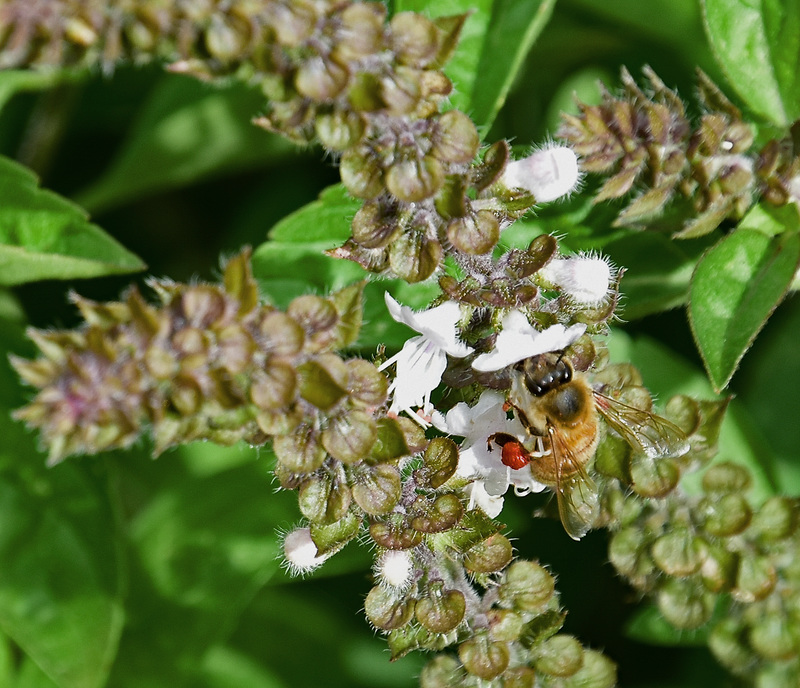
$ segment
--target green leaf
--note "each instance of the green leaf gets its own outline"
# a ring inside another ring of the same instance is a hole
[[[7,158],[0,156],[0,285],[6,286],[47,279],[61,279],[84,278],[139,271],[146,267],[141,261],[98,227],[88,221],[85,211],[70,201],[50,191],[38,188],[38,179],[30,170]]]
[[[324,189],[317,200],[311,202],[281,220],[269,232],[270,239],[280,242],[301,243],[320,241],[330,242],[330,247],[343,243],[350,235],[350,222],[362,204],[360,200],[352,198],[342,184],[335,184]]]
[[[717,59],[732,86],[753,111],[780,126],[787,126],[800,115],[800,70],[797,65],[800,52],[800,4],[794,1],[776,0],[703,0],[705,24],[710,43]]]
[[[66,81],[77,81],[85,77],[87,72],[58,70],[37,71],[27,70],[0,70],[0,110],[16,94],[22,92],[45,90]]]
[[[677,629],[666,621],[654,603],[640,607],[626,622],[625,632],[626,636],[639,641],[658,645],[684,647],[689,646],[702,646],[706,645],[709,633],[713,627],[714,623],[706,623],[702,627],[693,630]],[[722,608],[726,605],[717,605],[714,615],[716,619],[723,616]]]
[[[551,17],[556,0],[495,0],[492,4],[491,19],[480,52],[480,59],[475,70],[469,103],[461,109],[469,113],[475,122],[487,132],[502,107],[530,49],[541,33]]]
[[[694,336],[710,378],[716,390],[721,390],[727,385],[742,357],[772,312],[785,295],[800,264],[800,234],[795,226],[794,231],[771,237],[755,229],[738,229],[721,241],[706,253],[697,266],[692,280],[689,310],[690,322]]]
[[[177,75],[166,75],[143,107],[136,124],[111,167],[101,179],[78,195],[77,201],[94,212],[111,208],[152,193],[189,184],[219,174],[251,168],[268,161],[275,161],[293,150],[289,143],[252,125],[251,120],[263,107],[263,96],[259,90],[237,82],[219,87]]]

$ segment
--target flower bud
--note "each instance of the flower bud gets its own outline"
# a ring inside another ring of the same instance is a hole
[[[272,361],[265,369],[254,374],[249,393],[251,401],[260,409],[267,410],[277,410],[288,406],[294,399],[297,385],[297,381],[294,369],[290,365]]]
[[[638,587],[641,582],[642,586],[648,578],[652,576],[656,568],[654,563],[648,552],[648,540],[643,532],[633,525],[622,529],[613,534],[609,547],[609,560],[620,573],[633,581]]]
[[[670,459],[665,459],[654,460],[647,457],[637,457],[631,464],[631,477],[633,481],[632,487],[635,492],[643,497],[658,498],[664,497],[674,489],[680,479],[680,470],[674,461]]]
[[[306,528],[298,528],[287,534],[284,539],[283,547],[286,564],[292,574],[296,575],[310,572],[321,565],[331,554],[318,556],[316,546],[311,538],[310,530]]]
[[[318,140],[326,149],[338,152],[342,152],[355,146],[362,138],[365,128],[364,121],[358,113],[348,111],[337,110],[333,112],[318,115],[314,121],[315,131]]]
[[[410,553],[405,550],[395,551],[389,550],[384,552],[377,558],[375,566],[375,575],[380,583],[401,590],[406,590],[411,583],[414,572],[414,562]]]
[[[721,546],[706,543],[703,563],[700,571],[704,585],[712,592],[717,593],[729,590],[733,585],[738,565],[738,556]]]
[[[365,601],[365,613],[369,621],[378,628],[387,631],[403,627],[411,620],[414,610],[414,600],[397,595],[394,591],[381,586],[375,586],[370,590]]]
[[[415,478],[419,484],[426,484],[435,489],[445,484],[456,471],[459,455],[457,446],[453,440],[442,437],[438,437],[431,440],[423,455],[423,466],[415,472]]]
[[[721,462],[710,467],[703,476],[702,483],[703,490],[708,493],[718,492],[727,493],[738,493],[745,492],[751,486],[751,479],[749,471],[744,467],[732,462]]]
[[[389,550],[396,551],[406,550],[415,547],[421,543],[423,539],[423,534],[406,526],[402,523],[388,522],[374,522],[369,527],[370,536],[374,541],[379,546]]]
[[[513,642],[519,639],[522,633],[524,625],[524,621],[522,615],[511,610],[494,608],[487,613],[489,621],[489,628],[491,639],[500,642]]]
[[[484,635],[479,635],[461,643],[458,649],[459,658],[469,673],[485,680],[491,680],[501,675],[507,667],[510,659],[508,647],[505,643],[492,642]]]
[[[234,26],[232,17],[225,17],[219,14],[214,14],[211,18],[211,23],[206,31],[205,40],[209,54],[223,62],[243,58],[247,49],[247,43],[249,39],[249,26],[242,22]]]
[[[326,456],[326,452],[313,435],[311,429],[306,427],[301,427],[293,435],[277,436],[273,441],[273,449],[278,460],[287,470],[297,473],[311,473],[321,466]]]
[[[447,633],[455,629],[463,620],[466,608],[464,594],[457,590],[443,590],[441,583],[438,584],[432,584],[428,595],[417,600],[415,608],[415,616],[422,626],[434,633]]]
[[[383,29],[386,7],[378,3],[356,3],[348,6],[339,14],[339,25],[333,50],[332,57],[345,67],[350,62],[379,52],[383,41]]]
[[[537,652],[538,656],[534,664],[537,670],[550,676],[567,677],[574,675],[582,666],[584,661],[584,650],[580,643],[572,636],[559,634],[552,637],[542,643]]]
[[[412,509],[412,513],[419,507],[420,513],[412,518],[410,525],[416,530],[426,533],[438,533],[450,530],[460,521],[464,513],[464,508],[457,496],[451,493],[437,496],[430,504],[430,499],[420,496],[416,501]]]
[[[537,203],[548,203],[570,193],[579,185],[580,175],[577,156],[571,148],[564,146],[556,146],[537,151],[526,158],[508,163],[503,173],[501,180],[505,187],[525,189],[533,195]]]
[[[353,196],[363,199],[371,199],[378,195],[384,190],[383,173],[380,164],[370,149],[363,147],[352,148],[345,151],[340,161],[339,170],[342,182],[347,189]]]
[[[353,240],[365,248],[381,248],[389,245],[400,229],[396,218],[393,213],[385,211],[379,202],[369,201],[362,206],[355,214],[351,226]]]
[[[503,677],[503,688],[535,688],[539,684],[535,670],[526,666],[520,666],[507,669]]]
[[[469,549],[465,555],[464,562],[465,567],[475,573],[493,573],[501,570],[510,563],[513,557],[513,549],[509,539],[500,533],[496,533]]]
[[[539,276],[547,282],[556,286],[575,303],[588,306],[595,306],[601,303],[609,293],[609,289],[614,277],[614,271],[606,258],[588,254],[581,254],[574,257],[553,259],[538,272]]]

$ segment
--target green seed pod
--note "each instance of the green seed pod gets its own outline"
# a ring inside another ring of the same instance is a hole
[[[413,157],[398,160],[392,164],[386,172],[385,181],[387,189],[398,199],[410,203],[417,203],[433,196],[443,185],[445,178],[445,173],[442,164],[434,157],[429,154],[420,159]]]
[[[750,523],[752,516],[752,511],[745,497],[739,493],[716,495],[703,501],[701,508],[705,516],[703,527],[708,533],[720,537],[726,537],[738,534],[744,531]]]
[[[506,571],[505,576],[498,589],[499,598],[506,604],[525,611],[538,611],[549,603],[555,592],[555,582],[553,576],[539,564],[533,561],[517,560]]]
[[[352,402],[362,404],[369,407],[379,406],[386,401],[388,393],[388,383],[385,375],[373,364],[363,359],[356,358],[346,362],[348,373],[347,390]]]
[[[175,378],[172,388],[169,394],[169,401],[179,413],[184,416],[189,416],[197,413],[204,400],[203,394],[200,385],[190,376],[182,375]]]
[[[537,658],[534,664],[537,670],[550,676],[563,677],[569,677],[576,673],[583,665],[584,657],[584,650],[580,643],[572,636],[560,634],[547,639],[537,650]]]
[[[410,549],[420,544],[423,539],[423,534],[418,531],[406,527],[401,523],[377,522],[371,524],[369,528],[370,536],[379,546],[389,550],[403,550]]]
[[[614,567],[623,575],[632,580],[637,587],[644,585],[646,579],[652,576],[657,568],[649,554],[649,539],[637,526],[631,526],[622,529],[613,534],[609,547],[609,558]]]
[[[369,148],[361,146],[346,150],[340,161],[339,170],[342,182],[347,189],[353,196],[363,199],[371,199],[377,196],[384,190],[383,173],[379,161]]]
[[[467,569],[475,573],[495,573],[506,567],[513,560],[513,548],[508,538],[500,533],[496,533],[468,550],[464,559],[464,564]]]
[[[172,378],[177,373],[178,367],[178,360],[176,354],[171,350],[158,345],[151,345],[145,353],[144,362],[148,373],[158,380],[167,380]],[[43,386],[45,382],[30,379],[26,377],[26,381],[37,386]]]
[[[381,515],[390,512],[396,505],[401,495],[402,488],[400,474],[396,467],[385,464],[381,464],[372,467],[362,466],[355,474],[353,478],[352,491],[354,500],[368,515]]]
[[[751,647],[763,658],[769,661],[786,661],[795,657],[798,653],[798,639],[795,631],[790,625],[788,619],[779,612],[775,613],[768,613],[756,621],[749,631],[749,639]]]
[[[410,115],[418,106],[421,98],[422,78],[423,72],[408,67],[398,66],[393,73],[386,74],[379,83],[379,98],[393,116]]]
[[[287,314],[302,327],[305,332],[313,338],[317,334],[332,331],[338,323],[339,317],[335,307],[330,300],[311,294],[294,298],[287,308]]]
[[[325,411],[330,409],[346,395],[347,370],[344,362],[333,354],[328,354],[306,362],[297,368],[299,382],[298,389],[300,395],[303,399],[317,408]]]
[[[295,430],[301,423],[303,419],[302,412],[296,407],[292,407],[288,409],[274,410],[267,411],[263,410],[257,411],[255,419],[259,429],[267,435],[272,436],[287,435]]]
[[[441,437],[436,437],[431,440],[423,455],[423,466],[414,473],[418,484],[425,484],[435,489],[445,484],[455,472],[457,467],[459,454],[457,445],[452,439]]]
[[[336,110],[331,113],[317,115],[314,122],[316,137],[326,149],[338,152],[342,152],[355,146],[362,139],[365,129],[365,124],[360,114],[350,111]]]
[[[782,496],[774,496],[765,501],[754,516],[751,529],[766,541],[775,541],[787,538],[793,534],[797,527],[797,504],[795,499]]]
[[[332,100],[342,92],[347,84],[349,73],[340,66],[319,56],[315,56],[302,63],[295,75],[294,83],[298,92],[316,102],[320,103]]]
[[[422,626],[434,633],[447,633],[455,629],[463,620],[466,608],[464,594],[456,590],[443,590],[440,582],[431,585],[427,595],[417,600],[415,607],[415,616]]]
[[[757,555],[751,552],[742,552],[740,556],[735,585],[732,594],[735,599],[742,602],[751,603],[755,601],[765,599],[773,590],[777,582],[777,573],[774,566],[767,557]]]
[[[274,3],[267,6],[268,12],[268,24],[275,33],[276,40],[283,46],[295,47],[300,45],[311,37],[317,21],[317,16],[313,7],[302,0],[294,0],[290,3]]]
[[[482,255],[492,251],[500,237],[500,228],[498,219],[490,210],[481,210],[470,216],[454,218],[447,225],[447,237],[456,249],[470,255]]]
[[[273,361],[262,371],[254,373],[249,393],[251,400],[259,409],[273,411],[285,408],[294,401],[297,384],[297,380],[294,369],[290,365]]]
[[[450,655],[444,654],[439,654],[426,664],[421,673],[420,678],[420,688],[452,688],[461,684],[465,678],[465,673],[462,666],[456,658]]]
[[[368,455],[377,437],[377,423],[371,414],[357,410],[349,410],[338,415],[330,420],[328,426],[323,430],[321,438],[322,444],[328,453],[334,458],[346,464],[353,463],[362,459]]]
[[[291,317],[280,311],[271,311],[263,320],[258,327],[264,342],[264,348],[271,355],[285,357],[293,356],[302,350],[305,340],[305,332],[301,325]]]
[[[336,33],[336,37],[332,53],[332,58],[345,67],[351,62],[380,52],[383,45],[383,32],[386,9],[381,3],[356,3],[348,6],[338,15],[339,23]]]
[[[708,639],[709,648],[718,661],[730,670],[737,673],[742,674],[749,672],[758,660],[748,647],[743,638],[743,629],[739,620],[732,618],[725,618],[712,629]]]
[[[423,16],[414,12],[402,12],[395,15],[392,19],[389,26],[391,31],[391,47],[399,63],[423,68],[435,58],[439,50],[438,31],[435,24]]]
[[[279,436],[273,440],[273,449],[279,462],[288,470],[294,473],[311,473],[321,466],[326,456],[325,450],[318,442],[310,428],[303,426],[291,435]]]
[[[404,598],[397,595],[394,591],[382,586],[375,586],[369,592],[365,601],[365,613],[369,621],[376,627],[386,631],[404,627],[411,619],[414,612],[414,600],[410,598]]]
[[[342,519],[349,509],[352,500],[352,496],[347,485],[329,475],[311,477],[301,485],[298,494],[298,500],[300,511],[307,519],[313,523],[324,525],[330,525]]]
[[[464,508],[457,496],[450,493],[437,496],[431,505],[429,499],[419,496],[411,510],[413,514],[418,509],[422,512],[413,517],[410,524],[413,529],[426,533],[438,533],[450,530],[460,521],[464,513]]]
[[[451,110],[440,115],[436,121],[432,139],[432,152],[434,156],[443,161],[458,164],[468,164],[475,158],[480,146],[480,137],[475,125],[468,116],[457,110]]]
[[[521,615],[511,610],[494,608],[487,613],[489,621],[489,631],[491,639],[498,642],[513,642],[519,640],[521,634],[524,626],[524,621]]]
[[[501,675],[508,666],[510,658],[508,647],[505,643],[491,642],[486,635],[478,635],[459,644],[458,652],[459,658],[468,672],[473,675],[485,680],[491,680]]]
[[[439,242],[426,236],[423,232],[413,230],[402,233],[389,247],[389,261],[392,271],[398,276],[408,282],[414,283],[423,281],[432,275],[442,262],[443,250]]]
[[[680,470],[674,461],[666,458],[655,460],[642,456],[635,457],[631,464],[631,477],[633,481],[632,489],[639,495],[650,498],[662,498],[671,492],[676,486],[680,478]]]
[[[674,395],[668,402],[665,408],[665,416],[679,427],[689,437],[699,428],[701,420],[699,403],[687,395]]]
[[[538,684],[537,675],[535,670],[529,667],[523,666],[506,669],[503,678],[503,688],[535,688]]]
[[[671,576],[683,578],[691,575],[700,569],[704,559],[705,550],[703,540],[684,528],[675,528],[656,539],[651,548],[651,556],[658,567],[665,573]]]
[[[749,489],[751,482],[751,477],[749,471],[744,467],[732,462],[724,462],[713,465],[709,468],[704,475],[702,481],[702,486],[705,492],[710,493],[720,492],[725,493],[742,493]]]
[[[728,590],[733,587],[738,566],[738,555],[729,551],[721,546],[706,543],[703,563],[700,571],[704,585],[712,592],[717,593]]]
[[[691,582],[675,579],[667,579],[658,591],[656,598],[658,607],[665,619],[678,629],[697,629],[709,620],[715,603],[715,596]]]
[[[250,34],[249,26],[243,22],[235,21],[235,17],[214,14],[211,18],[211,22],[205,34],[205,42],[209,54],[223,62],[246,58],[247,51]]]
[[[389,245],[400,230],[395,214],[386,210],[378,201],[368,201],[355,214],[351,226],[353,240],[365,248],[381,248]]]
[[[611,660],[601,653],[593,650],[583,650],[583,664],[577,672],[563,681],[564,688],[614,688],[617,684],[617,677],[616,666]]]

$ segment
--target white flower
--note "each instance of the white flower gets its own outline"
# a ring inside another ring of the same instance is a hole
[[[331,553],[318,555],[317,547],[311,537],[310,528],[298,528],[288,533],[284,536],[283,547],[286,566],[292,574],[297,575],[308,573],[321,565],[330,557]]]
[[[600,256],[588,254],[580,254],[576,256],[565,258],[555,258],[542,268],[538,274],[545,280],[558,287],[575,302],[584,305],[597,305],[608,295],[610,284],[615,275],[615,271],[607,259]]]
[[[579,185],[580,173],[577,156],[571,148],[564,146],[551,146],[535,152],[526,158],[508,163],[502,175],[502,181],[508,188],[522,188],[532,193],[538,204],[553,201],[572,192]]]
[[[516,495],[542,491],[546,487],[536,481],[527,467],[515,470],[503,464],[501,448],[495,445],[489,450],[488,437],[500,431],[524,440],[526,432],[519,420],[507,418],[504,409],[504,396],[495,390],[488,390],[483,393],[475,406],[471,407],[462,402],[453,407],[445,416],[435,413],[433,420],[435,426],[444,432],[463,437],[456,475],[473,481],[465,489],[470,499],[470,508],[477,506],[493,519],[502,511],[504,493],[513,485]]]
[[[410,584],[414,570],[413,560],[411,554],[405,550],[388,550],[381,555],[376,562],[375,567],[376,576],[379,581],[391,587],[399,589],[404,589]]]
[[[568,328],[560,324],[553,325],[542,331],[535,329],[528,321],[525,315],[517,310],[512,310],[503,318],[501,331],[497,336],[494,349],[477,357],[472,364],[473,368],[480,372],[496,371],[526,358],[536,355],[564,349],[577,340],[586,330],[586,324],[575,324]]]
[[[430,392],[438,386],[447,363],[446,355],[462,358],[473,352],[471,348],[459,340],[456,325],[462,316],[458,302],[448,301],[431,309],[417,313],[397,302],[386,292],[385,300],[391,316],[397,321],[405,324],[421,334],[406,341],[401,351],[382,365],[381,370],[396,362],[396,377],[389,387],[393,395],[389,411],[395,413],[406,411],[413,418],[418,418],[412,409],[419,408],[426,412],[429,406]]]

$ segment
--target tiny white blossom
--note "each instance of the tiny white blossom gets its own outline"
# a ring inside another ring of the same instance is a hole
[[[286,566],[292,574],[297,575],[308,573],[321,565],[329,558],[331,554],[318,555],[316,546],[311,537],[310,528],[298,528],[288,533],[284,536],[283,547]]]
[[[571,148],[564,146],[550,146],[537,151],[525,158],[508,163],[502,175],[502,181],[508,188],[522,188],[532,193],[537,203],[548,203],[569,194],[579,185],[580,173],[577,156]]]
[[[480,372],[496,371],[526,358],[536,355],[564,349],[576,341],[586,330],[586,324],[576,324],[569,327],[559,324],[553,325],[542,331],[538,330],[531,325],[524,314],[517,310],[510,310],[503,319],[501,332],[497,336],[493,350],[477,357],[472,364],[473,368]]]
[[[597,305],[609,294],[609,287],[615,275],[615,271],[607,259],[598,255],[580,254],[572,257],[553,259],[539,271],[539,275],[548,282],[558,287],[567,295],[576,302],[583,305]]]
[[[398,303],[391,295],[385,293],[386,305],[393,319],[410,327],[421,334],[406,341],[401,352],[384,362],[380,369],[396,364],[395,378],[390,387],[392,402],[388,411],[395,413],[405,411],[413,418],[418,418],[412,409],[420,408],[426,413],[430,405],[429,399],[431,391],[439,385],[447,363],[446,355],[463,358],[472,352],[472,348],[459,340],[456,326],[461,317],[461,310],[458,302],[448,301],[431,309],[416,313],[411,309]]]
[[[477,506],[493,519],[502,511],[503,496],[511,485],[518,496],[541,491],[546,488],[534,479],[530,470],[526,468],[514,470],[502,463],[502,450],[496,446],[489,450],[488,437],[499,432],[510,434],[521,440],[527,437],[526,431],[518,419],[508,419],[504,410],[504,396],[495,390],[485,390],[473,408],[462,402],[455,406],[445,415],[434,413],[433,422],[437,428],[450,434],[465,437],[459,451],[459,459],[456,475],[473,481],[465,490],[470,499],[469,508]]]
[[[376,576],[379,581],[394,588],[401,589],[405,589],[411,582],[414,569],[413,560],[409,552],[404,550],[388,550],[381,555],[376,562],[375,569]]]

